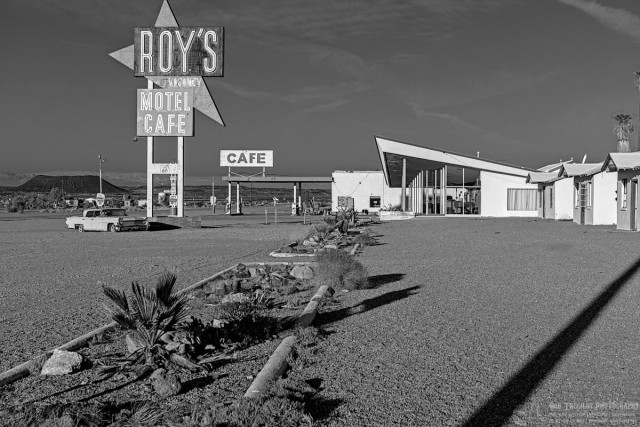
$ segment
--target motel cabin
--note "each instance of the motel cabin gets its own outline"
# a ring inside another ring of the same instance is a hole
[[[538,218],[560,220],[573,220],[573,211],[572,196],[573,188],[572,181],[566,179],[562,179],[559,175],[559,168],[551,172],[533,172],[528,175],[526,182],[537,185],[538,197],[537,214]]]
[[[558,175],[573,185],[573,222],[582,225],[609,225],[616,224],[617,220],[616,210],[617,206],[616,198],[617,180],[617,174],[602,170],[603,163],[584,163],[580,164],[563,164]]]
[[[638,210],[638,180],[640,176],[640,152],[617,152],[608,154],[603,164],[602,169],[605,173],[617,172],[616,176],[617,186],[617,203],[616,207],[617,221],[617,229],[622,230],[638,231],[638,225],[640,221]]]

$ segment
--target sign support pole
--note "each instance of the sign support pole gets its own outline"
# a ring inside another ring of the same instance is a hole
[[[177,152],[178,172],[177,177],[178,185],[177,187],[178,197],[177,216],[181,218],[184,217],[184,137],[178,137],[178,154]]]
[[[227,205],[225,208],[225,213],[230,216],[231,208],[231,202],[232,200],[231,195],[231,191],[232,185],[230,180],[231,174],[231,169],[229,166],[228,171],[228,194]]]
[[[239,214],[240,214],[240,186],[238,181],[236,184],[236,213]]]
[[[147,217],[153,217],[153,173],[154,151],[154,136],[147,136],[147,204],[146,202]],[[147,80],[147,89],[153,89],[153,83],[151,80]]]

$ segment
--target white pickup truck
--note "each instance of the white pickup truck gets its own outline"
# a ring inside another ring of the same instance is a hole
[[[114,232],[136,230],[149,230],[149,221],[145,218],[128,217],[125,209],[117,208],[102,208],[100,209],[90,209],[84,210],[82,216],[74,216],[66,218],[66,227],[72,229],[76,229],[80,232],[91,231],[109,231]]]

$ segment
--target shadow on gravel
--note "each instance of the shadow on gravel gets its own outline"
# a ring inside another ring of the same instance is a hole
[[[313,419],[315,421],[325,420],[330,417],[334,410],[344,403],[344,399],[327,399],[319,397],[314,397],[305,403],[305,412],[309,414]]]
[[[403,299],[416,294],[416,290],[420,288],[420,286],[413,286],[413,287],[386,293],[376,297],[365,300],[358,305],[324,313],[319,313],[313,325],[320,326],[332,323],[349,317],[354,315],[363,313],[393,302]]]
[[[393,273],[391,274],[385,274],[381,275],[369,276],[368,279],[369,288],[376,288],[384,285],[402,280],[405,275],[404,273]]]
[[[156,222],[150,222],[148,231],[153,232],[157,231],[172,230],[178,229],[181,227],[173,225],[164,223]]]
[[[461,426],[465,427],[486,426],[501,426],[507,423],[513,412],[526,401],[544,379],[550,374],[565,355],[588,329],[617,294],[624,287],[640,268],[640,258],[610,284],[562,330],[537,353],[496,393]]]

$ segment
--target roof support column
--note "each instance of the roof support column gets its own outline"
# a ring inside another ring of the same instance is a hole
[[[406,158],[402,158],[402,186],[401,195],[402,193],[401,202],[401,209],[403,212],[406,211],[406,162]]]

